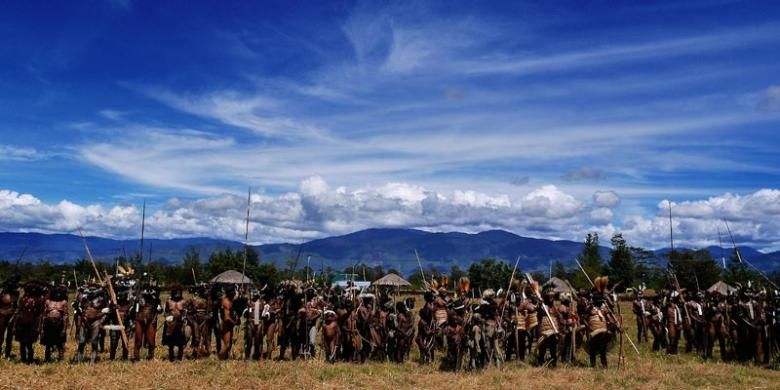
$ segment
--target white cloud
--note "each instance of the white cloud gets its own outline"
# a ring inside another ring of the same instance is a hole
[[[543,217],[555,219],[574,217],[573,216],[582,209],[582,203],[578,201],[572,196],[560,190],[555,185],[546,185],[531,192],[523,198],[522,208],[525,214],[534,217]]]
[[[613,216],[613,212],[610,208],[598,208],[591,210],[590,215],[590,221],[594,224],[599,225],[603,225],[607,224],[612,221]]]
[[[45,157],[45,155],[34,148],[0,144],[0,161],[6,160],[7,161],[30,161],[39,160]]]
[[[291,106],[278,98],[266,96],[260,94],[246,95],[233,91],[221,91],[203,95],[192,96],[175,93],[165,89],[128,86],[129,88],[137,90],[154,99],[175,109],[197,116],[216,120],[224,124],[254,131],[261,135],[294,139],[310,137],[321,138],[325,136],[326,130],[302,122],[284,114],[285,108]]]
[[[619,205],[621,200],[619,195],[614,191],[596,191],[593,195],[593,201],[596,206],[610,209],[614,209]]]
[[[56,233],[75,231],[79,226],[85,226],[87,233],[104,235],[110,237],[123,237],[134,231],[136,223],[140,218],[139,210],[133,206],[115,206],[108,208],[101,205],[91,205],[83,206],[64,200],[56,204],[48,204],[29,194],[22,194],[7,190],[0,190],[0,228],[5,231],[34,231]]]
[[[300,183],[300,191],[274,195],[253,193],[251,198],[250,241],[255,243],[294,242],[375,227],[404,227],[438,231],[457,231],[474,232],[489,229],[504,229],[526,236],[580,241],[586,232],[596,231],[606,237],[621,231],[631,245],[656,248],[668,245],[669,223],[665,201],[659,202],[657,216],[629,214],[621,215],[609,207],[588,208],[587,203],[552,185],[545,185],[521,196],[465,190],[439,192],[406,183],[394,183],[356,188],[332,187],[321,177],[311,177]],[[780,189],[764,189],[745,195],[726,194],[701,200],[673,204],[675,244],[693,247],[718,244],[717,229],[723,227],[721,218],[726,218],[739,244],[774,250],[780,241]],[[140,224],[140,208],[132,205],[81,205],[65,200],[49,205],[31,195],[0,189],[0,231],[72,232],[82,226],[88,234],[120,238],[136,238]],[[155,210],[148,210],[146,226],[149,236],[170,238],[175,237],[207,236],[238,240],[243,238],[246,201],[245,195],[222,194],[198,199],[171,198]],[[614,225],[617,219],[623,225]]]

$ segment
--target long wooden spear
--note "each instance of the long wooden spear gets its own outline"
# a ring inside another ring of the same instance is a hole
[[[721,251],[722,268],[726,269],[726,265],[725,252],[723,246],[721,232],[719,227],[718,225],[717,229],[719,241],[719,244]]]
[[[534,289],[532,288],[543,309],[545,314],[550,322],[555,334],[559,333],[554,321],[553,320],[543,299],[538,289]],[[532,286],[534,281],[532,277],[529,273],[525,273],[525,276],[530,286]]]
[[[97,279],[100,284],[103,284],[103,280],[101,275],[97,268],[90,249],[87,244],[87,242],[81,228],[78,228],[79,233],[85,248],[87,254],[94,271],[96,275]]]
[[[245,288],[245,279],[246,281],[245,272],[248,255],[248,239],[249,223],[251,200],[251,187],[249,187],[248,192],[246,213],[245,232],[244,251],[242,271],[241,290],[243,295]]]
[[[28,247],[26,244],[21,253],[18,257],[15,263],[15,267],[14,268],[18,270],[18,266],[20,262],[23,258],[26,253]]]
[[[512,272],[510,278],[509,284],[507,289],[506,292],[506,297],[508,298],[511,287],[514,280],[514,276],[518,267],[520,259],[521,256],[518,256]],[[503,319],[505,308],[509,300],[510,299],[505,299],[502,308],[501,312],[500,321],[503,322]]]
[[[139,264],[143,265],[144,253],[144,243],[145,221],[145,217],[146,203],[144,198],[143,202],[142,213],[142,224],[141,228],[140,247],[140,262]]]
[[[724,218],[724,222],[726,226],[734,248],[737,258],[740,263],[744,263],[748,265],[761,275],[775,290],[780,289],[776,284],[759,269],[745,259],[742,259],[739,251],[729,227],[728,223]]]
[[[419,266],[422,279],[423,283],[423,286],[427,291],[428,287],[428,283],[425,277],[421,260],[420,259],[419,255],[416,249],[414,249],[414,252]]]
[[[669,206],[669,211],[670,231],[670,238],[671,252],[674,252],[673,228],[672,217],[672,206],[671,201],[667,201]]]

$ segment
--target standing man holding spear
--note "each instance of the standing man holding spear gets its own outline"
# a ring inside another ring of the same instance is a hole
[[[544,294],[540,294],[538,285],[533,279],[529,273],[524,274],[530,286],[540,303],[540,307],[537,314],[540,318],[540,336],[537,345],[537,364],[544,367],[548,364],[554,369],[557,365],[557,348],[559,331],[558,328],[560,323],[559,318],[559,314],[554,305],[554,291],[551,289],[545,289]],[[545,364],[545,356],[548,350],[550,351],[551,360]]]
[[[108,290],[111,303],[114,307],[118,307],[117,299],[111,281],[110,275],[106,272],[104,273],[105,279],[100,275],[90,249],[80,227],[78,230],[80,235],[89,259],[98,280],[101,285],[106,285]],[[120,312],[118,310],[114,310],[118,326],[123,344],[123,348],[128,348],[129,343],[123,324]]]
[[[593,281],[589,276],[579,261],[575,259],[575,262],[586,277],[586,278],[592,287],[596,287]],[[631,338],[626,334],[626,338],[629,343],[638,355],[641,355],[638,349]],[[611,308],[607,304],[606,308],[611,315],[615,318],[615,315]],[[609,300],[609,295],[605,293],[605,299]],[[622,327],[619,331],[623,332]]]

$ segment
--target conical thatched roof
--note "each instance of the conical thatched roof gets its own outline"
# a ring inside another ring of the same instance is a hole
[[[576,294],[577,292],[571,284],[566,280],[561,279],[557,277],[553,277],[546,281],[543,286],[553,286],[554,291],[557,293],[567,293]]]
[[[224,284],[252,284],[252,281],[248,277],[244,276],[242,281],[242,276],[241,272],[233,270],[228,270],[216,276],[210,280],[211,283]]]
[[[722,281],[718,281],[706,290],[709,292],[717,292],[722,295],[727,295],[732,294],[737,292],[737,289]]]
[[[396,287],[411,286],[411,283],[399,276],[393,273],[389,273],[383,277],[373,282],[373,285],[382,286],[392,286]]]

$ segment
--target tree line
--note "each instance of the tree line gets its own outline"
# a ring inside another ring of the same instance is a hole
[[[641,285],[657,290],[667,285],[669,272],[673,270],[682,287],[705,289],[721,279],[732,285],[749,281],[762,285],[762,276],[732,255],[723,269],[707,250],[673,250],[661,255],[639,247],[629,246],[620,233],[613,235],[610,241],[611,247],[608,258],[603,259],[598,233],[587,234],[577,260],[591,278],[607,274],[618,292]],[[300,263],[299,258],[287,259],[283,268],[260,260],[260,256],[252,246],[235,249],[227,248],[213,252],[204,260],[196,248],[190,248],[179,263],[165,263],[158,261],[142,261],[139,255],[126,257],[118,256],[109,261],[98,261],[97,268],[113,274],[117,265],[132,265],[138,277],[143,273],[150,273],[162,285],[173,283],[188,285],[208,281],[225,270],[242,270],[246,250],[246,275],[257,285],[274,284],[286,279],[313,280],[330,286],[337,274],[354,274],[356,279],[373,281],[391,272],[403,276],[400,270],[358,263],[340,270],[328,266],[318,269]],[[495,258],[484,258],[474,262],[465,270],[454,264],[448,270],[429,262],[423,269],[427,280],[434,278],[440,281],[443,274],[449,281],[449,288],[454,288],[461,276],[467,276],[476,292],[489,288],[506,288],[514,265]],[[59,282],[63,279],[72,284],[77,277],[79,285],[95,276],[89,260],[81,259],[71,264],[52,264],[46,261],[13,264],[7,260],[0,260],[0,281],[17,271],[24,279]],[[577,289],[590,287],[590,283],[575,262],[555,261],[546,272],[537,270],[531,274],[534,279],[541,282],[552,276],[568,280]],[[424,285],[421,271],[415,270],[405,276],[416,290]],[[776,271],[768,276],[780,285],[780,272]],[[521,278],[522,271],[522,257],[515,277]]]

